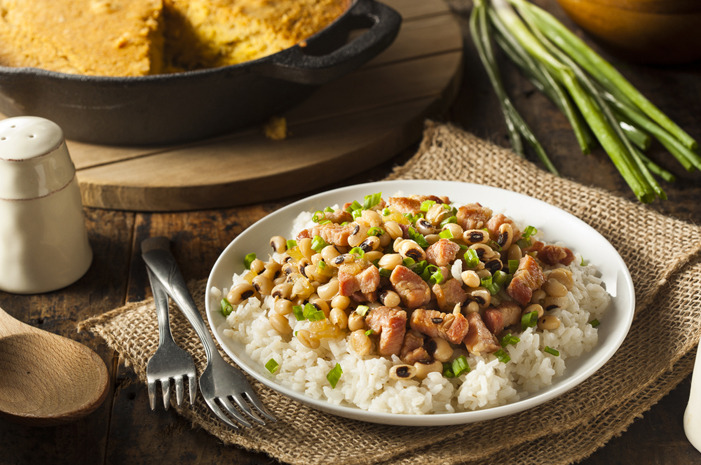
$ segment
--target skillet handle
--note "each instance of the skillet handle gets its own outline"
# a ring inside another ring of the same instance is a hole
[[[347,34],[353,29],[370,27],[360,35],[339,48],[323,55],[305,54],[305,48],[311,48],[312,44],[323,42],[326,31],[311,39],[307,47],[295,46],[271,56],[271,60],[257,70],[260,75],[301,84],[316,85],[323,84],[350,72],[377,55],[392,43],[399,31],[402,18],[394,9],[373,0],[358,0],[341,18],[338,24],[331,24],[327,29],[335,32],[337,28]]]

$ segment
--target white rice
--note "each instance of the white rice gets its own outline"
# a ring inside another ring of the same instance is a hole
[[[439,373],[432,373],[424,380],[396,380],[389,377],[391,365],[402,362],[395,356],[391,359],[374,356],[359,357],[350,350],[345,339],[322,339],[319,349],[308,349],[293,336],[282,336],[272,328],[267,318],[268,311],[273,305],[273,298],[269,296],[262,302],[254,298],[239,306],[227,317],[225,335],[242,344],[250,358],[264,366],[272,358],[280,365],[272,377],[281,384],[315,399],[323,399],[335,405],[353,406],[370,411],[409,414],[449,413],[487,408],[514,402],[547,386],[565,373],[567,359],[584,355],[598,343],[597,329],[588,323],[594,319],[601,320],[611,300],[593,266],[580,266],[581,257],[577,256],[570,267],[575,285],[567,297],[567,304],[551,312],[562,321],[556,330],[540,331],[530,328],[517,334],[521,341],[504,349],[512,360],[503,364],[492,354],[478,356],[465,352],[471,371],[456,378],[447,379]],[[336,363],[340,364],[343,374],[334,389],[325,378]],[[291,313],[287,318],[294,332],[304,329],[310,322],[296,320]],[[297,231],[311,218],[300,217],[294,227]],[[559,351],[559,357],[543,351],[546,346]],[[243,279],[236,274],[234,284]]]

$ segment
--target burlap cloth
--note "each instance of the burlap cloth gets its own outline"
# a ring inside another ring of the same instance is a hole
[[[691,373],[701,327],[701,228],[653,212],[644,206],[617,197],[605,192],[553,176],[507,151],[451,126],[428,123],[419,153],[392,173],[390,179],[417,179],[456,180],[500,187],[538,198],[571,213],[591,225],[612,243],[628,265],[635,285],[637,303],[636,316],[631,331],[614,358],[582,384],[550,402],[507,418],[451,427],[395,427],[348,420],[318,412],[254,383],[263,401],[280,421],[268,426],[233,431],[216,420],[201,401],[177,410],[188,420],[219,438],[222,442],[264,452],[284,462],[307,465],[324,463],[359,464],[449,464],[464,463],[569,464],[585,458],[621,432]],[[156,349],[158,340],[157,322],[151,298],[84,321],[79,326],[101,336],[129,364],[144,383],[147,360]],[[172,328],[177,341],[193,354],[201,370],[206,356],[194,333],[178,311],[172,311]],[[203,303],[204,280],[192,284],[196,302]]]

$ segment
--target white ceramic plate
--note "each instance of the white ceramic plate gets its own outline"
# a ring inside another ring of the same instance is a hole
[[[593,350],[575,359],[569,359],[565,374],[548,387],[518,401],[506,405],[466,412],[420,415],[413,415],[369,412],[355,407],[337,406],[321,400],[316,400],[282,385],[263,366],[249,358],[242,345],[223,335],[224,318],[219,310],[219,300],[208,293],[206,305],[208,319],[217,339],[224,350],[240,367],[260,382],[283,394],[317,409],[343,417],[378,423],[412,426],[430,426],[460,424],[506,416],[539,405],[571,389],[589,377],[614,355],[628,333],[634,314],[634,294],[632,281],[627,267],[612,245],[595,230],[574,216],[546,203],[517,193],[486,186],[455,182],[425,181],[387,181],[346,187],[315,195],[294,203],[271,214],[251,226],[230,243],[216,262],[209,277],[207,289],[230,287],[233,274],[243,272],[243,259],[246,254],[254,252],[260,257],[267,257],[270,252],[269,238],[275,235],[288,236],[293,222],[300,211],[315,211],[331,205],[357,200],[361,202],[366,194],[382,192],[385,199],[398,193],[446,195],[457,204],[478,202],[512,218],[518,223],[536,226],[546,242],[564,241],[573,251],[580,254],[600,271],[607,290],[612,296],[612,303],[599,326],[599,343]]]

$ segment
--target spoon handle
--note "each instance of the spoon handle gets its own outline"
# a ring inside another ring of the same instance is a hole
[[[170,241],[163,237],[148,238],[142,242],[142,256],[148,267],[162,284],[166,291],[172,298],[189,321],[203,344],[208,361],[216,352],[214,342],[198,309],[189,292],[184,279],[176,261],[170,250]]]

